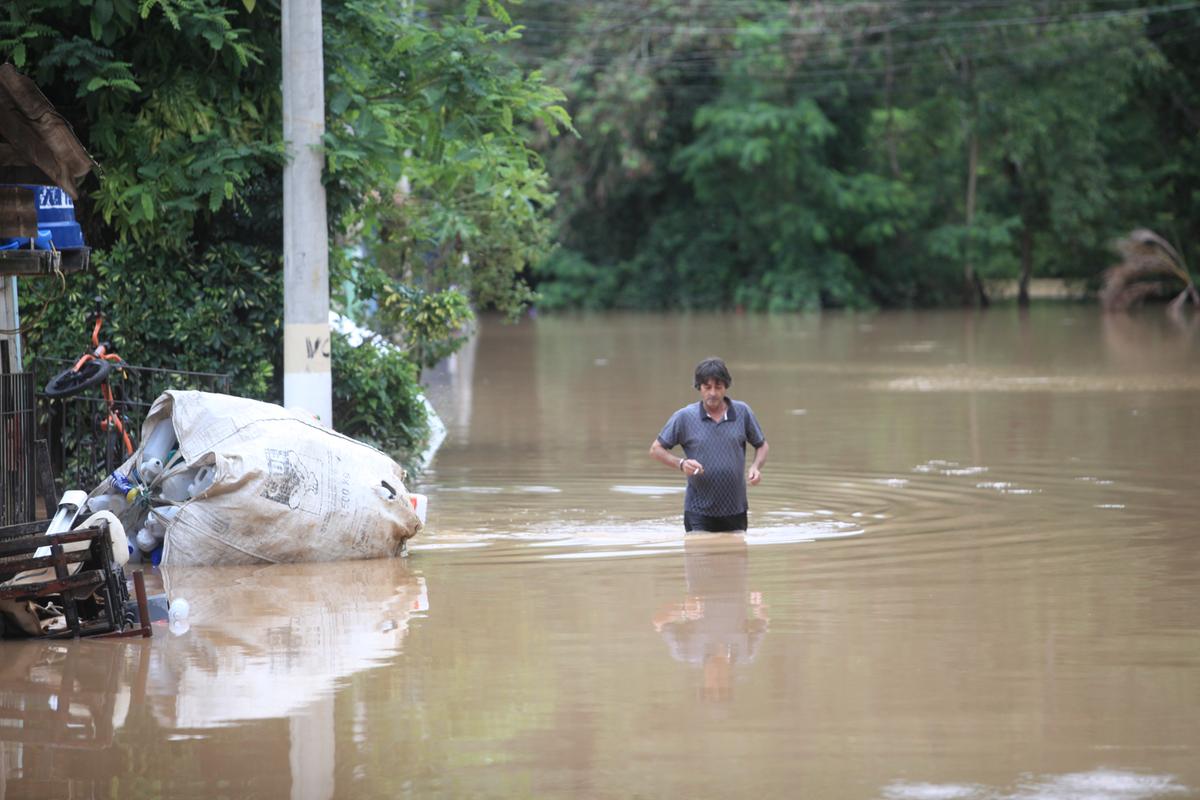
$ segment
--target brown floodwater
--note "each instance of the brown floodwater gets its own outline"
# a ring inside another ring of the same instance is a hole
[[[881,798],[885,800],[1133,800],[1200,796],[1200,331],[1153,310],[1130,318],[1065,304],[1032,310],[766,316],[708,314],[547,316],[510,325],[486,318],[474,343],[428,379],[448,435],[429,468],[411,483],[430,498],[428,527],[404,560],[177,570],[160,576],[170,594],[191,604],[186,628],[158,626],[151,641],[0,644],[0,797],[584,798],[731,797]],[[690,370],[710,353],[725,357],[735,377],[730,394],[754,407],[772,447],[762,483],[751,489],[747,536],[682,537],[682,477],[648,458],[649,445],[671,411],[695,399]]]

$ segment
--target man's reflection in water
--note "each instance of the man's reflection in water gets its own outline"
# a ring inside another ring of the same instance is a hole
[[[707,700],[729,700],[732,694],[735,665],[752,663],[768,626],[766,609],[759,593],[748,591],[747,548],[743,534],[689,534],[685,539],[685,574],[688,594],[683,601],[666,606],[654,616],[654,628],[662,635],[675,659],[701,668],[703,677],[701,697]]]

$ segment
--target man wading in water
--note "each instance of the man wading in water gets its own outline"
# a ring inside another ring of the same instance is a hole
[[[694,385],[700,395],[700,402],[684,407],[673,414],[651,445],[650,454],[657,461],[688,476],[684,513],[685,531],[729,532],[746,530],[748,508],[746,482],[758,485],[769,448],[755,415],[746,403],[725,397],[732,380],[724,361],[718,358],[707,358],[695,368]],[[744,475],[746,443],[755,448],[755,455],[749,470]],[[677,445],[683,446],[684,458],[679,458],[669,451]]]

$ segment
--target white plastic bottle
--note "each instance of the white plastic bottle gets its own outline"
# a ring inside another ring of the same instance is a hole
[[[87,504],[90,512],[95,513],[101,511],[110,511],[115,514],[119,515],[127,509],[128,505],[126,499],[122,495],[115,493],[107,493],[90,498]]]
[[[154,509],[157,523],[161,532],[159,535],[160,540],[166,534],[166,530],[174,519],[181,508],[178,506],[161,506]]]
[[[160,419],[147,437],[143,445],[141,459],[138,468],[139,477],[143,484],[151,484],[162,472],[170,451],[175,447],[177,441],[171,418]]]
[[[142,484],[147,485],[153,484],[158,477],[162,474],[164,466],[163,461],[155,457],[143,459],[138,469],[138,476]]]
[[[160,419],[145,441],[142,453],[143,462],[149,459],[157,458],[161,462],[166,463],[169,452],[175,447],[177,441],[171,419]]]

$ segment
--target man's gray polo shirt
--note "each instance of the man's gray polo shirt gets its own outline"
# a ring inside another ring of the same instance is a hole
[[[714,422],[705,411],[702,402],[696,402],[675,412],[658,435],[658,440],[667,450],[681,445],[687,458],[698,460],[704,467],[703,474],[689,477],[685,499],[685,510],[711,516],[729,516],[745,512],[748,508],[745,478],[745,447],[748,442],[754,448],[762,447],[765,437],[753,412],[746,403],[726,398],[726,417],[719,422]]]

